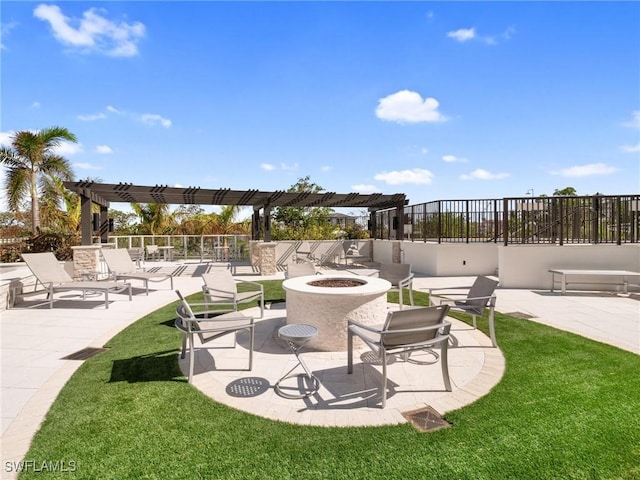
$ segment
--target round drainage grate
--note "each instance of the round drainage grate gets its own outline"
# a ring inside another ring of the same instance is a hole
[[[232,381],[226,388],[226,393],[233,397],[243,397],[245,398],[258,396],[267,391],[270,387],[269,381],[267,379],[259,377],[246,377]]]

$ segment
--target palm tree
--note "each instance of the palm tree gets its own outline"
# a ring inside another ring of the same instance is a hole
[[[39,202],[39,194],[42,188],[41,180],[44,175],[55,176],[65,181],[73,181],[73,173],[68,160],[54,152],[55,148],[59,146],[63,140],[71,142],[77,142],[76,136],[65,128],[56,126],[38,131],[19,131],[12,135],[11,147],[0,147],[0,164],[6,166],[7,172],[5,183],[5,189],[7,193],[8,206],[11,211],[18,211],[28,192],[31,200],[31,226],[34,233],[40,228]]]
[[[156,235],[166,233],[166,229],[171,225],[173,218],[169,211],[169,205],[165,204],[155,203],[142,204],[138,203],[131,203],[131,207],[141,220],[141,228],[143,233],[148,233],[155,236]]]

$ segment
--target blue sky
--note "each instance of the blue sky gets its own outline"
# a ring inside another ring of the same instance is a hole
[[[441,199],[489,198],[546,194],[571,185],[581,194],[624,194],[640,192],[640,2],[140,2],[1,2],[2,40],[0,142],[7,143],[11,132],[62,125],[77,135],[80,143],[60,149],[72,163],[77,179],[96,176],[105,182],[235,189],[285,190],[306,174],[328,192],[406,193],[411,204]]]

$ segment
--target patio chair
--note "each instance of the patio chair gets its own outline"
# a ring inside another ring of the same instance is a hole
[[[353,373],[353,340],[354,336],[361,338],[378,356],[382,364],[382,408],[386,407],[387,389],[387,354],[400,353],[405,360],[412,351],[428,349],[435,347],[441,348],[439,356],[444,384],[447,391],[451,391],[451,386],[448,367],[448,345],[451,323],[444,320],[449,310],[449,305],[441,305],[429,307],[414,307],[401,310],[388,312],[385,323],[382,328],[363,324],[353,320],[348,320],[348,374]],[[437,359],[438,355],[433,352]]]
[[[311,262],[314,263],[318,260],[313,256],[310,244],[306,241],[302,241],[297,247],[295,251],[294,258],[294,262],[299,263],[307,263]]]
[[[429,301],[431,305],[436,305],[447,304],[453,309],[465,312],[472,315],[473,323],[473,327],[477,329],[477,322],[476,317],[484,314],[485,309],[489,308],[489,316],[488,320],[491,340],[493,347],[497,347],[497,343],[495,335],[494,314],[496,299],[494,292],[498,285],[498,281],[482,276],[478,276],[471,287],[467,286],[457,287],[433,288],[429,289]],[[460,290],[462,289],[468,292],[445,292],[452,290]]]
[[[371,260],[371,256],[361,254],[357,241],[353,240],[347,240],[342,243],[344,255],[345,265],[348,264],[348,260],[351,259],[352,263],[356,261],[359,263],[366,260],[367,261]]]
[[[254,318],[239,312],[220,314],[220,310],[199,310],[194,313],[193,308],[198,308],[207,305],[195,303],[189,304],[178,290],[175,292],[181,300],[176,310],[177,317],[174,324],[183,334],[181,358],[185,358],[188,342],[189,354],[189,365],[188,382],[192,383],[195,359],[195,334],[200,340],[200,348],[206,348],[201,345],[229,334],[234,334],[233,349],[237,343],[237,333],[244,330],[248,330],[250,335],[249,348],[249,361],[248,370],[252,371],[254,343]]]
[[[160,250],[157,245],[147,245],[145,248],[145,252],[146,260],[154,259],[159,261],[160,257]]]
[[[136,267],[141,268],[141,262],[144,261],[144,251],[143,249],[138,247],[133,247],[135,248],[131,248],[127,249],[127,251],[132,261],[134,261],[136,265]]]
[[[286,264],[285,278],[292,278],[302,276],[319,274],[321,272],[317,272],[313,263],[307,262],[300,263]]]
[[[386,280],[390,282],[392,286],[391,291],[395,291],[399,292],[399,305],[400,309],[403,309],[403,290],[407,289],[409,293],[409,301],[410,305],[414,306],[413,291],[413,280],[414,276],[411,264],[385,263],[381,263],[379,269],[378,277]]]
[[[142,280],[144,284],[147,296],[149,293],[149,282],[160,282],[168,279],[173,290],[173,278],[172,274],[156,272],[158,273],[139,271],[126,249],[102,249],[102,256],[108,268],[110,275],[116,280],[122,279],[135,280]]]
[[[39,282],[45,290],[30,292],[28,294],[38,293],[47,291],[50,308],[53,308],[54,298],[55,293],[63,291],[82,291],[82,300],[86,299],[86,292],[96,292],[103,293],[105,298],[105,308],[108,309],[109,301],[109,293],[119,293],[128,290],[129,300],[132,301],[132,293],[130,283],[111,281],[103,281],[91,280],[75,281],[60,263],[52,252],[45,252],[41,253],[25,253],[21,255],[26,264],[36,278],[36,287]]]
[[[209,306],[228,307],[216,311],[237,311],[240,304],[251,302],[255,300],[259,300],[261,312],[259,319],[264,317],[264,289],[262,285],[256,282],[238,279],[234,278],[230,271],[225,269],[219,269],[217,271],[201,275],[204,282],[202,288],[205,304]],[[239,292],[238,288],[239,284],[243,286],[243,291]]]

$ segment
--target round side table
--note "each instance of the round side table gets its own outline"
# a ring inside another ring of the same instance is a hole
[[[304,361],[300,356],[300,351],[313,337],[317,336],[318,332],[317,328],[311,325],[303,324],[291,324],[281,327],[278,331],[278,336],[287,342],[292,353],[294,353],[298,362],[291,370],[276,382],[274,389],[276,393],[285,398],[292,399],[299,399],[306,398],[316,393],[319,388],[319,381],[313,374]],[[280,384],[284,381],[296,377],[302,378],[302,382],[299,382],[298,394],[293,394],[283,390],[291,390],[293,387],[285,387]],[[292,372],[299,366],[303,367],[304,373],[292,374]]]

